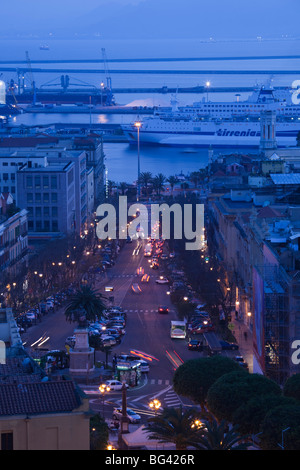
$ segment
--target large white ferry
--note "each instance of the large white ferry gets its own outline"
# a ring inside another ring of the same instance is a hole
[[[272,110],[276,115],[276,141],[278,147],[296,146],[298,133],[300,132],[300,106],[289,101],[290,92],[285,93],[279,100],[270,88],[263,88],[254,94],[246,101],[232,103],[216,102],[205,102],[195,103],[191,106],[177,107],[177,101],[173,100],[173,107],[167,112],[157,112],[152,116],[146,117],[142,120],[138,130],[135,123],[123,125],[122,129],[130,144],[136,144],[138,139],[141,144],[152,144],[169,146],[198,147],[238,147],[257,148],[260,143],[260,117],[262,112]]]

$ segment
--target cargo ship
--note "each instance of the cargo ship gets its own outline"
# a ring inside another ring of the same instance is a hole
[[[35,104],[36,102],[44,104],[75,104],[79,103],[106,106],[111,106],[115,104],[115,100],[111,88],[102,84],[100,88],[88,86],[86,87],[71,87],[69,81],[69,76],[61,76],[60,88],[48,87],[43,87],[37,88],[34,83],[29,89],[23,86],[17,86],[12,79],[9,86],[6,91],[6,104]]]

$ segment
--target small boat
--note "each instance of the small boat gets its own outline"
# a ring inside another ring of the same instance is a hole
[[[49,46],[47,45],[40,45],[40,50],[49,50]]]

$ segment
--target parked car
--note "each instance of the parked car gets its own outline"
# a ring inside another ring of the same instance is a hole
[[[235,356],[235,360],[239,363],[239,365],[247,370],[248,370],[248,364],[245,362],[243,357],[241,356]]]
[[[190,340],[188,344],[188,348],[189,350],[198,351],[203,351],[203,346],[200,341],[196,340]]]
[[[199,334],[208,332],[213,331],[215,329],[213,324],[209,323],[206,324],[202,323],[192,329],[189,329],[189,332],[192,334]]]
[[[118,341],[113,336],[109,335],[102,335],[101,337],[101,341],[104,347],[105,346],[112,346],[116,345]]]
[[[32,320],[31,321],[36,319],[36,313],[32,312],[28,312],[26,313],[26,317],[28,320]]]
[[[165,306],[160,306],[158,309],[158,313],[163,314],[167,314],[169,313],[169,309]]]
[[[121,390],[123,386],[123,383],[117,380],[109,380],[105,382],[106,385],[110,387],[111,390]],[[125,383],[125,387],[127,388],[129,387],[128,384]]]
[[[140,415],[139,415],[129,408],[127,408],[127,416],[130,422],[133,423],[139,423],[141,419]],[[114,408],[113,411],[113,419],[115,419],[119,420],[122,416],[122,408]]]
[[[239,349],[239,345],[237,343],[229,342],[222,340],[221,339],[220,343],[223,350],[237,350]]]
[[[168,259],[168,255],[164,253],[162,253],[161,258],[163,260],[167,260]]]

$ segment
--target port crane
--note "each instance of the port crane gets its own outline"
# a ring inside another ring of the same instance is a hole
[[[104,68],[106,78],[107,86],[107,96],[106,103],[107,105],[111,105],[113,96],[112,94],[111,79],[107,63],[107,59],[105,47],[101,49],[102,53],[102,57]]]
[[[33,94],[33,100],[32,104],[35,105],[36,103],[36,88],[34,79],[32,70],[31,63],[28,51],[26,51],[26,58],[29,72],[30,76],[31,85]]]

